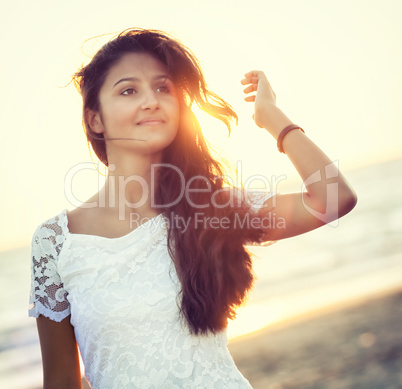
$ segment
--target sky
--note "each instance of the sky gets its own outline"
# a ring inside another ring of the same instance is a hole
[[[278,153],[274,139],[263,129],[256,127],[252,120],[252,104],[244,102],[240,81],[244,73],[257,69],[265,72],[277,96],[277,105],[315,141],[343,171],[402,156],[401,112],[402,62],[401,28],[402,4],[399,0],[348,0],[329,1],[325,0],[239,1],[126,1],[29,1],[25,0],[1,5],[0,42],[1,46],[0,79],[2,90],[0,97],[0,172],[1,184],[0,219],[0,251],[30,244],[31,237],[38,224],[66,209],[72,209],[76,206],[65,192],[65,178],[75,170],[72,191],[76,202],[84,201],[97,191],[102,182],[87,147],[81,124],[81,98],[70,82],[71,76],[110,35],[129,27],[155,28],[165,31],[182,41],[194,52],[201,62],[209,87],[229,102],[239,114],[239,124],[228,139],[226,127],[203,115],[199,116],[205,135],[216,151],[241,167],[243,183],[251,175],[260,174],[269,177],[283,175],[290,181],[296,177],[295,171],[285,155]],[[86,40],[104,34],[110,34],[98,39]]]

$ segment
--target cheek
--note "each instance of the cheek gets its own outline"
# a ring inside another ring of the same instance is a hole
[[[118,126],[123,126],[126,122],[130,123],[133,121],[133,117],[135,116],[137,111],[137,107],[127,104],[124,105],[120,104],[108,104],[103,111],[106,125],[106,123],[113,127]]]
[[[170,112],[170,119],[169,117],[171,131],[170,129],[170,132],[172,137],[171,141],[172,140],[177,136],[179,130],[180,122],[180,112],[179,105],[174,103],[171,107]]]
[[[176,103],[172,104],[171,111],[172,114],[171,115],[173,120],[178,127],[180,120],[180,108],[178,102],[174,102]]]

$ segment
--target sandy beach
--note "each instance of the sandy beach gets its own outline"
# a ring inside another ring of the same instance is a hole
[[[296,318],[232,340],[229,344],[229,348],[239,369],[255,389],[385,389],[402,388],[402,290],[380,294],[369,299],[355,301],[342,306],[337,306]]]

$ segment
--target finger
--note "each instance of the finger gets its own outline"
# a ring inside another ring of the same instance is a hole
[[[249,96],[245,97],[244,101],[245,100],[247,102],[254,102],[255,100],[255,95],[253,95]]]
[[[249,93],[257,91],[258,85],[256,84],[252,84],[250,85],[242,91],[245,93]]]
[[[264,73],[258,70],[254,70],[249,72],[244,75],[245,77],[246,78],[257,77],[261,74],[259,73]]]
[[[241,84],[245,85],[253,83],[257,84],[259,80],[259,78],[257,77],[248,77],[250,78],[246,78],[241,80]]]

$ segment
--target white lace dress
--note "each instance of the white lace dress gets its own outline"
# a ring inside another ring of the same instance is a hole
[[[93,235],[71,234],[68,229],[67,210],[40,225],[34,234],[32,241],[32,280],[29,315],[35,317],[42,315],[59,322],[70,315],[76,338],[85,367],[85,374],[93,389],[130,388],[179,388],[251,388],[250,384],[237,369],[227,348],[226,330],[215,335],[193,336],[179,317],[178,298],[180,287],[173,263],[167,251],[167,219],[161,214],[141,225],[127,235],[112,239]],[[271,194],[254,197],[253,203],[257,209]]]

